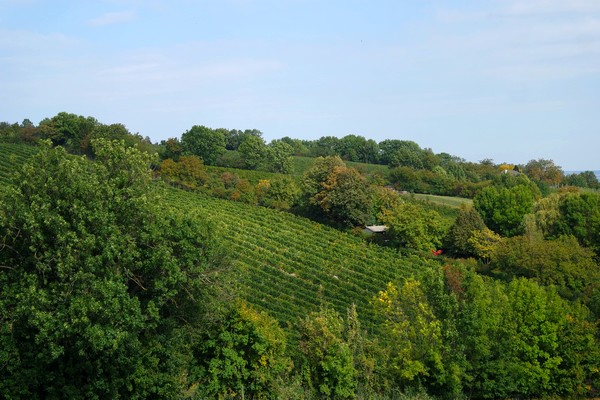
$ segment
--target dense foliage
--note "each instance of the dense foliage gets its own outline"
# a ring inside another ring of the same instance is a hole
[[[0,315],[2,330],[0,334],[0,392],[4,398],[29,397],[37,398],[58,397],[80,398],[113,397],[137,398],[158,397],[174,398],[189,383],[180,378],[189,352],[186,337],[199,326],[218,284],[206,285],[213,273],[225,267],[219,244],[209,223],[202,218],[189,213],[168,213],[159,207],[150,181],[149,156],[132,149],[127,149],[113,142],[98,140],[93,145],[99,161],[94,163],[69,155],[61,148],[44,148],[27,162],[14,178],[15,186],[7,190],[0,203],[0,235],[2,239],[0,250]]]
[[[403,398],[401,392],[424,398],[537,398],[598,396],[600,388],[600,264],[600,194],[559,187],[566,183],[593,188],[596,183],[588,172],[567,176],[550,160],[538,159],[521,166],[484,161],[472,163],[401,140],[375,142],[356,135],[307,141],[287,138],[267,144],[258,130],[241,131],[194,126],[179,139],[172,138],[157,146],[128,132],[121,124],[104,125],[91,118],[61,113],[40,123],[0,124],[0,141],[19,144],[1,145],[0,172],[0,396],[10,398]],[[425,202],[400,190],[474,197],[473,204],[460,209]],[[309,160],[304,169],[294,171],[289,162],[291,153],[323,157]],[[363,238],[363,224],[385,224],[387,232]],[[392,168],[384,174],[349,161],[379,162]],[[336,229],[266,207],[290,211],[333,225]],[[231,274],[227,251],[235,262],[237,274]],[[160,181],[186,190],[167,188]],[[29,147],[43,138],[41,146]]]

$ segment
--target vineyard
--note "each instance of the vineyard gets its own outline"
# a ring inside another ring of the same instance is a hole
[[[0,182],[2,185],[6,184],[16,165],[20,165],[25,160],[37,152],[37,148],[33,146],[18,144],[0,143]]]
[[[400,280],[414,273],[426,260],[402,256],[395,250],[370,244],[357,237],[291,214],[270,209],[210,197],[198,193],[188,192],[172,188],[165,188],[165,199],[168,207],[191,211],[198,209],[218,222],[231,254],[241,272],[239,283],[242,296],[257,308],[267,311],[282,323],[295,323],[297,319],[322,306],[331,306],[343,315],[354,302],[366,325],[372,324],[370,300],[391,281]],[[0,181],[4,186],[15,167],[36,152],[36,148],[31,146],[0,143]]]
[[[229,245],[234,258],[243,272],[241,277],[242,295],[256,307],[267,311],[282,323],[293,323],[300,317],[323,306],[331,306],[343,315],[354,302],[367,325],[372,324],[370,300],[390,281],[402,280],[413,273],[424,263],[423,259],[403,257],[394,250],[369,244],[361,239],[300,217],[283,212],[209,197],[199,194],[167,188],[167,201],[173,207],[186,210],[201,209],[221,224],[222,233]]]

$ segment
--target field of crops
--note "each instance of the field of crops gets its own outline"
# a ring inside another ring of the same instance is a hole
[[[201,209],[221,224],[222,232],[232,251],[234,258],[244,272],[241,278],[245,298],[256,307],[267,311],[283,323],[292,322],[325,304],[343,313],[354,303],[368,326],[372,321],[370,299],[390,281],[402,280],[415,272],[424,261],[419,259],[402,257],[394,250],[369,244],[361,239],[314,222],[284,212],[213,198],[198,194],[167,188],[167,201],[173,207],[186,210]]]
[[[37,148],[33,146],[17,144],[0,143],[0,184],[5,184],[8,180],[9,176],[13,173],[15,166],[19,165],[32,155],[37,152]]]

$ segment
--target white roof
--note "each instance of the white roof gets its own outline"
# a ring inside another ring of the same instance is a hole
[[[381,233],[387,230],[388,228],[387,226],[383,225],[375,225],[371,226],[365,226],[365,230],[366,229],[374,233]]]

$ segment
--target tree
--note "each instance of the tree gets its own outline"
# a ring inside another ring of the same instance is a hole
[[[579,186],[577,187],[597,189],[600,188],[600,183],[596,175],[593,171],[584,171],[584,172],[569,174],[571,175],[566,176],[563,182],[568,185]]]
[[[588,322],[589,317],[584,307],[571,305],[559,297],[555,289],[540,286],[533,281],[522,278],[516,279],[508,284],[486,278],[469,269],[463,269],[461,283],[462,294],[459,299],[459,312],[455,317],[460,334],[458,339],[464,350],[467,363],[466,377],[463,381],[465,388],[464,392],[475,398],[509,398],[518,397],[585,396],[595,389],[587,385],[594,376],[596,367],[590,367],[598,364],[598,344],[593,338],[593,325]]]
[[[322,190],[315,195],[313,199],[320,207],[326,216],[332,220],[347,226],[352,226],[363,225],[368,221],[371,216],[372,202],[370,190],[365,178],[353,168],[341,167],[336,167],[322,184]]]
[[[537,202],[534,207],[533,219],[536,226],[546,239],[556,239],[563,235],[571,235],[577,238],[581,245],[591,248],[598,254],[600,250],[600,193],[577,193],[567,192],[553,194]]]
[[[376,163],[378,160],[379,148],[376,142],[372,140],[368,140],[361,136],[355,135],[347,135],[339,140],[339,155],[345,160],[367,163]]]
[[[417,143],[412,141],[398,140],[385,140],[379,143],[381,154],[380,158],[382,163],[388,165],[392,168],[402,166],[410,167],[414,169],[420,169],[424,168],[424,152]]]
[[[461,257],[471,257],[477,254],[473,246],[469,241],[475,231],[480,231],[485,228],[485,224],[477,211],[472,207],[466,207],[462,206],[454,223],[450,228],[447,235],[446,235],[444,247],[450,254]]]
[[[49,398],[58,397],[81,398],[176,398],[190,384],[182,373],[188,368],[190,333],[202,327],[202,321],[219,287],[216,271],[222,276],[226,263],[212,224],[199,215],[165,210],[151,183],[150,156],[115,142],[100,140],[93,143],[98,162],[68,155],[63,148],[43,148],[26,163],[0,201],[0,327],[0,398]]]
[[[347,342],[343,337],[344,327],[344,320],[332,309],[323,309],[316,313],[311,313],[300,322],[300,330],[301,334],[300,349],[305,358],[306,367],[313,387],[317,390],[319,397],[340,399],[353,397],[356,386],[356,372],[352,352]]]
[[[160,155],[162,159],[171,159],[177,162],[179,158],[183,153],[183,146],[181,142],[178,138],[170,138],[165,141],[162,141],[161,144],[162,150]]]
[[[39,125],[39,129],[42,139],[50,139],[55,146],[60,145],[77,154],[82,154],[87,150],[87,146],[89,142],[89,136],[98,124],[97,120],[91,117],[86,117],[64,112],[60,112],[55,116],[49,119],[47,118],[41,121]]]
[[[284,137],[279,140],[281,141],[288,144],[292,147],[293,151],[292,155],[301,156],[306,156],[308,153],[308,148],[306,144],[302,140],[298,139],[293,139],[287,136]]]
[[[208,179],[202,160],[196,156],[181,156],[177,162],[170,159],[163,160],[160,165],[160,175],[168,179],[182,185],[189,189],[195,189],[199,186],[203,185]]]
[[[214,165],[216,161],[226,150],[225,145],[225,137],[222,131],[217,131],[207,127],[203,126],[194,125],[191,129],[182,134],[181,141],[185,152],[190,155],[195,155],[201,158],[206,165]]]
[[[442,351],[443,347],[441,325],[428,302],[420,283],[413,279],[407,279],[403,285],[398,289],[396,285],[389,282],[385,291],[380,291],[374,300],[375,312],[384,319],[381,328],[387,340],[388,346],[388,358],[384,361],[386,372],[390,377],[400,388],[415,387],[435,381],[436,377],[443,373]]]
[[[399,189],[405,191],[413,192],[418,191],[422,186],[420,179],[417,173],[413,168],[404,166],[393,168],[390,172],[390,181]]]
[[[523,235],[503,240],[496,248],[492,257],[492,266],[510,278],[523,277],[533,279],[541,285],[555,285],[562,294],[570,298],[581,297],[586,286],[600,279],[600,273],[594,260],[594,254],[591,250],[581,247],[575,238],[571,236],[562,236],[554,240],[547,240],[531,238]]]
[[[259,204],[264,206],[284,210],[288,210],[296,204],[299,194],[299,190],[295,182],[291,179],[287,177],[270,180],[260,180],[255,189],[255,193]]]
[[[475,255],[486,263],[488,263],[502,239],[500,236],[485,226],[482,230],[474,230],[471,236],[468,240],[468,243],[473,250]]]
[[[403,201],[400,194],[395,190],[387,187],[379,186],[373,186],[372,194],[373,204],[373,210],[372,215],[379,216],[385,210],[389,210],[394,208],[400,205]]]
[[[240,303],[229,310],[213,324],[216,326],[194,341],[195,345],[194,354],[199,363],[198,372],[198,384],[193,394],[208,398],[228,398],[276,399],[285,374],[291,370],[292,362],[285,354],[287,340],[284,332],[274,319],[267,314],[256,311],[244,303]]]
[[[525,279],[518,279],[511,282],[506,289],[507,307],[500,322],[499,331],[497,361],[491,365],[496,371],[492,372],[496,377],[495,388],[497,397],[507,397],[517,395],[522,395],[532,397],[551,393],[553,388],[552,375],[560,364],[561,358],[558,350],[559,342],[558,338],[561,322],[565,320],[568,307],[558,296],[554,290],[542,288],[535,283]]]
[[[523,170],[526,175],[533,179],[552,186],[558,185],[564,179],[564,173],[560,167],[555,165],[553,160],[539,159],[537,160],[530,160],[525,166]]]
[[[427,252],[431,250],[437,249],[441,246],[444,230],[439,213],[419,207],[417,205],[405,202],[398,205],[390,210],[384,210],[379,218],[388,228],[386,235],[397,245],[401,247]]]
[[[266,169],[271,172],[286,174],[291,172],[293,165],[293,156],[292,158],[293,149],[290,145],[280,140],[276,141],[273,141],[266,147],[265,156]]]
[[[241,155],[244,161],[245,168],[254,170],[259,168],[264,163],[267,150],[266,145],[264,141],[261,137],[252,135],[247,135],[243,140],[239,146],[238,151]]]
[[[523,222],[524,216],[532,211],[535,198],[534,194],[530,188],[524,185],[518,185],[507,189],[508,188],[485,187],[474,199],[474,207],[480,214],[486,225],[495,232],[503,236],[514,236],[523,233],[524,229]]]
[[[558,208],[560,213],[560,217],[551,229],[552,235],[555,236],[563,234],[575,236],[582,245],[592,248],[598,254],[600,254],[600,193],[580,193],[582,194],[569,193],[562,197],[559,202]]]
[[[312,157],[319,157],[340,156],[339,143],[340,139],[336,137],[330,136],[324,136],[313,142],[310,148],[310,152]]]

